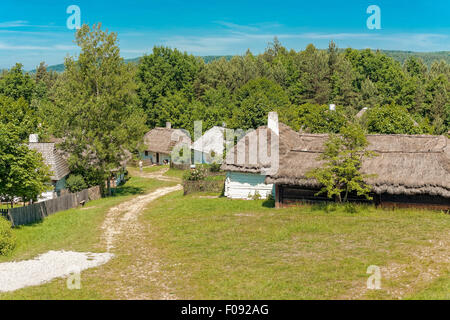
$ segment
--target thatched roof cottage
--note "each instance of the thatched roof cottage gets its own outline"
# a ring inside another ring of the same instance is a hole
[[[385,206],[412,207],[421,207],[450,210],[450,140],[444,136],[406,135],[367,135],[369,143],[368,149],[376,152],[379,156],[364,160],[362,169],[364,173],[377,175],[366,182],[372,186],[375,203]],[[276,185],[276,202],[278,207],[298,202],[311,202],[323,200],[329,200],[324,196],[314,196],[320,187],[316,180],[306,178],[306,173],[312,169],[320,166],[321,162],[317,159],[324,149],[324,143],[329,135],[317,134],[302,134],[296,147],[281,158],[278,172],[266,178],[266,183]],[[352,200],[363,201],[355,196]]]
[[[28,147],[33,150],[39,152],[42,156],[45,164],[49,166],[51,171],[51,177],[53,189],[47,192],[43,193],[40,197],[39,201],[49,200],[55,198],[60,195],[62,190],[66,189],[66,179],[70,172],[68,165],[66,161],[58,151],[55,146],[55,143],[39,143],[37,134],[30,135]]]
[[[141,159],[150,161],[153,164],[163,164],[171,162],[171,153],[175,146],[179,144],[185,144],[190,146],[191,142],[190,136],[186,131],[179,129],[172,129],[169,121],[165,128],[157,127],[151,130],[145,134],[144,139],[145,150],[141,155]]]
[[[258,193],[262,199],[267,198],[270,194],[275,195],[273,185],[265,183],[266,176],[270,171],[278,168],[280,157],[293,148],[298,138],[298,133],[282,123],[278,123],[278,116],[276,112],[270,112],[268,119],[268,126],[262,126],[248,133],[240,139],[234,148],[229,152],[221,169],[227,172],[227,177],[225,183],[225,196],[236,199],[251,199]]]

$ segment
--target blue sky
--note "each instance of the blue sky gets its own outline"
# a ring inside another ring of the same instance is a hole
[[[334,40],[341,49],[346,47],[420,51],[437,51],[450,50],[450,0],[421,1],[409,0],[335,0],[257,1],[235,0],[219,1],[183,0],[130,0],[126,1],[82,0],[2,0],[0,4],[0,68],[9,68],[17,62],[24,64],[26,70],[33,69],[41,60],[50,65],[62,63],[66,55],[76,55],[78,51],[73,42],[75,31],[67,29],[66,22],[69,15],[65,12],[69,5],[78,5],[81,10],[81,22],[90,24],[101,22],[105,28],[118,33],[122,55],[126,58],[136,57],[151,52],[154,45],[164,45],[177,48],[196,55],[215,55],[244,54],[248,47],[255,53],[261,53],[274,36],[278,36],[284,46],[298,50],[304,49],[307,44],[312,43],[318,47],[325,48],[330,40]],[[368,5],[378,5],[381,10],[381,30],[368,30],[366,23],[369,16],[366,12]]]

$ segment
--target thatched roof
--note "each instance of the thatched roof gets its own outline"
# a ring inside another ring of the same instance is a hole
[[[378,156],[363,161],[362,172],[369,174],[375,174],[377,176],[366,181],[373,187],[374,192],[378,194],[383,193],[412,195],[421,194],[437,195],[450,198],[450,140],[443,136],[428,136],[418,135],[414,136],[402,135],[367,135],[369,145],[368,149],[376,152]],[[320,166],[321,162],[317,159],[324,149],[324,142],[328,139],[327,135],[302,134],[299,145],[281,158],[278,172],[266,178],[266,182],[301,186],[306,187],[320,187],[315,179],[306,179],[306,173],[311,170]]]
[[[271,158],[271,148],[272,134],[276,134],[266,126],[262,126],[248,133],[241,139],[229,154],[227,154],[227,158],[221,168],[222,170],[229,171],[249,173],[261,173],[262,170],[271,166],[268,159],[261,159],[259,149],[260,143],[267,143],[267,149],[266,154]],[[279,123],[279,138],[277,142],[279,146],[279,159],[294,147],[298,141],[299,134],[283,123]],[[250,141],[253,145],[253,148],[250,148]]]
[[[67,162],[63,158],[59,152],[55,149],[55,143],[29,143],[28,145],[30,149],[34,150],[42,154],[44,161],[50,168],[52,173],[51,178],[52,180],[57,181],[67,176],[70,172]]]
[[[162,128],[156,127],[145,134],[144,139],[144,144],[146,148],[146,151],[154,152],[166,154],[170,154],[172,150],[179,142],[189,144],[192,142],[188,134],[184,131],[180,129]]]

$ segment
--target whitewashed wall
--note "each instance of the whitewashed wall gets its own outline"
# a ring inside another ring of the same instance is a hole
[[[256,191],[258,191],[262,199],[266,199],[269,194],[272,194],[274,197],[274,189],[273,184],[265,184],[265,175],[247,173],[233,172],[227,172],[227,177],[225,183],[225,196],[230,198],[237,199],[249,199],[249,194],[254,195]]]

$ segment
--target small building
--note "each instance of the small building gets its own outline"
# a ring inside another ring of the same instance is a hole
[[[34,135],[30,135],[29,145],[28,143],[29,148],[38,152],[41,153],[45,163],[50,167],[51,173],[51,177],[53,189],[44,193],[40,196],[39,201],[43,201],[56,198],[56,197],[60,196],[63,191],[66,190],[66,179],[70,172],[68,165],[66,161],[61,155],[56,148],[54,143],[38,143],[38,135],[32,134]]]
[[[372,186],[373,203],[386,207],[409,207],[450,210],[450,146],[449,139],[443,136],[407,135],[367,135],[369,143],[368,150],[374,151],[378,156],[364,160],[361,169],[363,173],[376,175],[365,182]],[[299,144],[280,159],[280,166],[278,172],[266,178],[266,183],[275,184],[275,199],[277,207],[287,206],[302,203],[312,203],[322,201],[331,201],[324,195],[315,196],[321,187],[317,181],[306,177],[307,172],[324,164],[317,158],[324,152],[324,144],[329,136],[325,134],[301,134]],[[349,201],[365,202],[365,199],[351,194]]]
[[[192,163],[197,164],[204,164],[221,163],[223,159],[225,136],[225,127],[214,126],[208,130],[198,139],[193,143],[192,148]]]
[[[275,167],[278,167],[278,159],[292,148],[298,138],[298,133],[283,123],[278,123],[278,116],[276,112],[270,112],[268,120],[268,126],[262,126],[248,133],[238,141],[231,154],[227,154],[224,164],[220,168],[226,172],[225,189],[224,196],[234,199],[251,199],[258,195],[261,199],[265,199],[270,195],[275,196],[273,184],[265,184],[266,175],[268,170],[275,169],[271,160],[276,159]],[[263,159],[265,154],[270,155],[270,159]],[[278,138],[272,139],[273,134]],[[277,155],[271,154],[276,151]],[[267,150],[260,150],[263,148],[267,148]],[[271,144],[276,142],[276,146]]]
[[[141,160],[147,160],[151,164],[159,164],[159,165],[171,163],[171,154],[175,146],[182,144],[190,147],[191,141],[189,134],[185,131],[180,129],[172,129],[169,121],[165,128],[157,127],[151,130],[145,134],[144,139],[145,150],[141,155]]]

